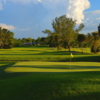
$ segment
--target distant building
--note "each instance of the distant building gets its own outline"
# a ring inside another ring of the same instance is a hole
[[[26,42],[28,43],[24,43],[24,45],[39,45],[39,43],[37,42]]]
[[[32,45],[32,42],[28,43],[24,43],[24,45]]]

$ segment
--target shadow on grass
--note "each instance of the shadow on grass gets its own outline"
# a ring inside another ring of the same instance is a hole
[[[14,72],[11,73],[7,72],[9,73],[5,72],[5,68],[6,69],[10,67],[15,68],[13,67],[21,68],[19,67],[23,68],[27,67],[25,68],[35,68],[48,69],[56,69],[54,70],[59,69],[66,69],[70,70],[73,69],[71,70],[76,69],[74,70],[81,69],[79,70],[86,69],[100,69],[100,66],[90,66],[86,65],[88,66],[74,65],[70,65],[72,63],[69,63],[69,65],[37,65],[38,66],[32,65],[17,65],[19,66],[15,65],[14,66],[15,62],[12,62],[7,65],[4,65],[0,67],[0,79],[10,78],[19,77],[22,75],[22,76],[30,73],[34,73],[32,72],[20,72],[12,73]],[[55,73],[57,72],[52,72]]]
[[[11,63],[7,65],[5,65],[0,67],[0,99],[3,100],[100,100],[100,72],[86,72],[62,73],[24,73],[6,73],[4,70],[8,67],[14,67],[13,64],[15,63]],[[53,67],[58,68],[59,68],[58,65]],[[25,66],[28,67],[33,67],[31,66]],[[62,67],[65,68],[65,66]],[[23,67],[22,65],[21,67]],[[41,67],[43,67],[42,65]],[[52,67],[51,65],[50,67]]]
[[[81,91],[81,94],[79,90],[76,96],[72,96],[70,93],[68,96],[58,96],[60,97],[56,96],[58,97],[53,99],[54,100],[100,100],[100,92],[92,92],[82,93]],[[78,90],[72,92],[74,92],[74,93]],[[66,91],[65,90],[65,92],[66,92]],[[62,93],[62,95],[63,95],[63,94]]]
[[[23,51],[33,51],[33,53],[29,54],[28,53],[22,54],[19,53],[15,54],[0,54],[1,55],[70,55],[70,52],[64,51],[59,51],[47,52],[42,52],[34,54],[34,51],[36,51],[36,52],[40,50],[20,50]]]
[[[16,63],[13,62],[7,65],[0,66],[0,79],[7,79],[12,78],[19,77],[26,74],[28,73],[9,73],[5,72],[5,69],[14,65]]]
[[[52,52],[44,52],[36,54],[37,55],[70,55],[70,52],[68,51],[54,51]],[[91,55],[91,53],[83,53],[83,54],[80,52],[72,51],[74,55]]]
[[[68,51],[53,51],[49,52],[45,51],[46,52],[41,52],[40,50],[19,50],[22,51],[33,51],[33,54],[32,53],[30,54],[26,53],[24,54],[16,53],[18,54],[0,54],[0,55],[70,55],[70,52]],[[71,51],[74,55],[93,55],[90,53],[84,53],[82,54],[81,52]],[[38,53],[34,54],[35,51],[38,52],[36,51],[40,51],[40,53]]]
[[[100,72],[80,72],[82,73],[78,72],[80,73],[67,73],[70,74],[66,77],[66,81],[65,82],[63,78],[61,82],[58,86],[59,87],[55,89],[53,93],[54,96],[54,100],[99,100],[100,96],[99,93],[100,95],[100,90],[97,89],[99,89],[100,81]],[[72,74],[74,76],[69,76]]]
[[[84,56],[86,57],[82,56],[84,57],[80,57],[74,58],[73,56],[72,61],[75,62],[73,61],[78,61],[91,62],[100,62],[100,56]]]
[[[13,67],[22,67],[31,68],[35,68],[48,69],[100,69],[100,66],[90,66],[86,65],[88,66],[75,65],[69,65],[71,64],[67,65],[48,65],[38,66],[34,66],[36,65],[32,66],[28,65],[29,66],[24,65],[12,66]]]

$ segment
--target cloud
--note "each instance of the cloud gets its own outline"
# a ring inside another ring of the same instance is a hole
[[[85,17],[85,21],[95,21],[100,19],[100,10],[96,10],[94,11],[84,12]],[[91,15],[91,16],[90,17],[90,15]],[[90,20],[87,20],[88,19]]]
[[[63,7],[66,9],[66,13],[65,13],[67,17],[74,18],[72,19],[77,20],[78,25],[80,23],[82,23],[82,21],[84,18],[84,12],[83,14],[84,10],[85,10],[89,8],[90,6],[90,2],[88,0],[0,0],[3,2],[0,2],[0,6],[2,11],[2,5],[4,2],[8,2],[9,1],[9,2],[20,3],[25,4],[34,3],[35,4],[40,3],[48,8],[52,11],[58,12],[62,6]]]
[[[3,4],[6,3],[6,0],[0,0],[0,10],[3,10]]]
[[[3,23],[0,23],[0,27],[5,28],[9,30],[14,30],[15,28],[15,27],[11,25],[7,25]]]
[[[97,10],[88,12],[87,13],[99,14],[100,14],[100,10]]]
[[[41,0],[38,0],[38,2],[41,2]]]
[[[84,12],[83,14],[84,10],[85,10],[89,8],[90,8],[90,2],[87,0],[69,0],[67,10],[67,17],[70,17],[74,19],[75,21],[76,19],[78,24],[82,23],[82,20],[84,20]]]
[[[96,11],[92,11],[84,12],[85,18],[83,22],[85,26],[86,27],[82,30],[85,31],[82,33],[93,32],[98,30],[98,26],[100,22],[100,10],[94,10]]]
[[[74,19],[75,21],[76,19],[78,24],[82,23],[82,20],[84,20],[84,12],[83,14],[84,10],[85,10],[89,8],[90,6],[90,2],[87,0],[9,0],[14,2],[29,3],[38,3],[38,2],[44,5],[52,10],[52,9],[56,9],[58,7],[62,5],[63,6],[65,6],[67,11],[66,12],[66,16]]]

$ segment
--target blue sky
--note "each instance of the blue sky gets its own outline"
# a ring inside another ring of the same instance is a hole
[[[0,26],[8,29],[15,33],[15,38],[29,38],[27,37],[35,38],[47,36],[43,33],[42,32],[43,30],[48,29],[52,30],[52,26],[51,24],[53,19],[55,19],[55,17],[58,17],[62,15],[66,15],[67,17],[71,17],[77,20],[77,24],[82,23],[86,24],[85,25],[85,27],[81,33],[85,33],[85,34],[89,32],[97,31],[97,26],[99,25],[100,21],[100,1],[98,0],[54,0],[56,1],[52,0],[0,0]]]

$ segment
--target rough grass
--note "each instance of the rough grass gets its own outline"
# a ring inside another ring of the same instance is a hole
[[[86,63],[81,62],[77,63],[75,62],[71,63],[72,68],[72,72],[58,72],[48,73],[48,71],[44,73],[44,72],[34,72],[28,71],[30,72],[25,71],[24,68],[33,68],[37,68],[38,70],[43,69],[43,70],[45,69],[49,70],[55,68],[53,69],[57,69],[62,70],[62,69],[69,70],[70,63],[66,63],[60,62],[62,63],[56,62],[19,62],[15,63],[9,62],[5,62],[7,63],[1,63],[0,70],[0,99],[3,100],[100,100],[100,72],[96,70],[98,70],[100,67],[100,63],[96,63],[84,62]],[[97,71],[90,71],[82,72],[83,69],[93,69]],[[11,71],[9,68],[16,68],[17,66],[17,72],[14,71],[15,69]],[[81,72],[77,72],[73,72],[73,70],[77,70],[81,68]],[[20,73],[19,68],[21,67],[23,68],[21,72]]]

